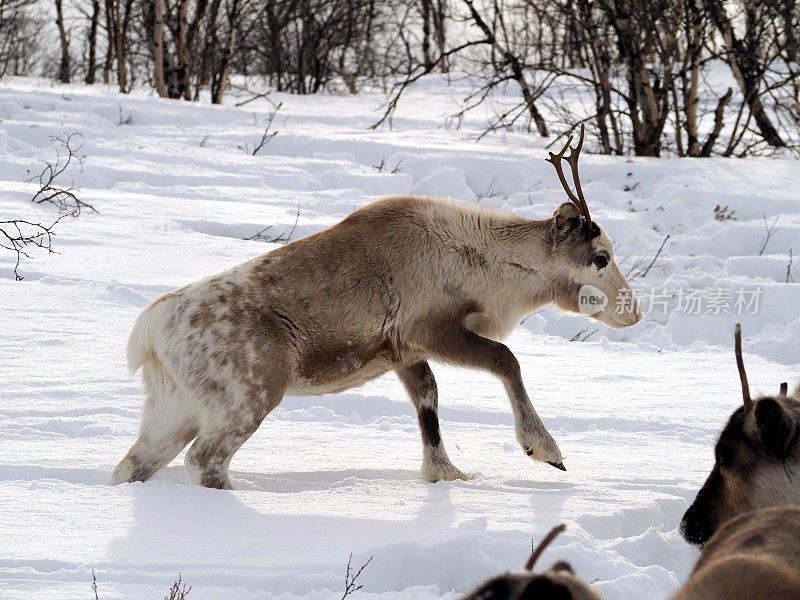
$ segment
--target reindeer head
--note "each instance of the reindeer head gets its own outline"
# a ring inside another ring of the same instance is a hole
[[[554,300],[560,308],[573,312],[580,312],[615,328],[634,325],[641,319],[642,311],[626,279],[622,274],[614,258],[612,240],[599,225],[591,220],[587,204],[582,191],[578,170],[578,161],[584,138],[584,128],[582,124],[577,147],[571,147],[572,135],[558,155],[551,152],[548,160],[555,168],[560,181],[570,201],[560,205],[553,215],[551,228],[552,250],[558,283]],[[564,159],[569,163],[575,187],[574,194],[567,181],[563,169]],[[565,156],[568,148],[571,154]]]
[[[681,522],[681,533],[689,543],[704,544],[722,524],[739,514],[753,509],[800,502],[800,386],[791,397],[787,395],[788,387],[786,383],[781,384],[779,395],[751,399],[741,352],[741,327],[736,323],[735,334],[735,351],[743,393],[743,405],[734,412],[720,435],[715,448],[715,465]]]
[[[530,556],[523,572],[509,572],[489,580],[465,596],[463,600],[600,600],[599,596],[581,579],[575,575],[570,565],[563,561],[556,562],[550,570],[537,574],[532,572],[535,562],[550,542],[566,528],[563,524],[552,529]]]

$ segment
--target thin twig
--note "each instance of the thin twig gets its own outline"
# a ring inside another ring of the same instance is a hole
[[[357,579],[368,565],[369,565],[373,558],[371,557],[360,567],[358,571],[353,574],[351,564],[353,555],[351,553],[348,560],[345,579],[345,590],[340,600],[343,600],[355,592],[363,588],[363,585],[357,585]]]
[[[277,131],[271,132],[270,131],[273,121],[278,112],[282,107],[282,103],[280,102],[270,111],[265,122],[265,127],[260,141],[252,152],[253,157],[272,139],[279,133]]]
[[[766,231],[765,237],[762,242],[761,246],[758,253],[758,256],[762,256],[766,249],[769,242],[774,234],[781,228],[776,226],[780,217],[776,216],[771,225],[767,221],[766,215],[762,215]]]
[[[665,246],[666,242],[668,241],[671,236],[667,234],[661,244],[658,250],[653,258],[649,264],[643,269],[634,274],[629,276],[628,279],[629,281],[634,279],[638,277],[646,277],[647,275],[655,264]]]
[[[61,145],[56,150],[56,159],[54,163],[45,162],[45,166],[40,174],[29,179],[28,184],[36,181],[39,189],[32,198],[32,202],[39,204],[50,203],[56,206],[60,212],[76,217],[80,215],[81,211],[85,208],[97,213],[99,212],[91,205],[79,199],[77,195],[78,189],[73,186],[63,187],[59,180],[75,161],[81,171],[85,157],[80,153],[82,146],[73,139],[80,138],[81,134],[74,132],[65,138],[57,137],[50,137],[51,141],[57,142]]]
[[[190,585],[187,589],[186,583],[182,581],[182,574],[179,573],[177,580],[172,585],[167,596],[164,597],[164,600],[185,600],[192,588]]]
[[[24,278],[18,272],[19,265],[22,257],[30,259],[27,248],[32,247],[43,249],[50,253],[57,253],[52,246],[53,228],[65,215],[60,215],[50,226],[23,220],[0,221],[0,248],[13,252],[16,256],[16,262],[13,270],[16,281],[20,281]]]
[[[568,341],[573,342],[577,341],[582,342],[587,340],[593,335],[599,331],[599,328],[595,329],[589,333],[585,333],[590,329],[588,327],[580,330]]]
[[[297,208],[296,217],[293,226],[287,234],[281,234],[275,237],[270,237],[264,234],[275,225],[270,225],[264,228],[252,236],[243,239],[247,241],[264,241],[268,243],[282,243],[287,244],[290,242],[298,224],[300,211],[300,207],[298,203]]]

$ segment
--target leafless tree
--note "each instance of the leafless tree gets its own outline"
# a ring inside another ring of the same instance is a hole
[[[69,48],[69,38],[64,21],[63,4],[63,0],[55,0],[56,18],[56,24],[58,29],[61,52],[61,57],[59,71],[59,78],[62,83],[70,83],[71,62]]]
[[[100,0],[91,0],[91,5],[92,9],[90,17],[90,27],[89,25],[87,44],[88,44],[85,83],[90,84],[94,84],[96,75],[97,65],[97,37],[99,25],[99,21],[101,9]]]
[[[42,19],[30,10],[31,6],[36,0],[0,0],[0,78],[7,74],[16,75],[29,75],[33,73],[36,65],[37,46],[33,41],[43,25]]]

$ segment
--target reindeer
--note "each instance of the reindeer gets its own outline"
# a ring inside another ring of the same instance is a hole
[[[741,350],[741,326],[737,323],[735,327],[735,352],[743,396],[743,405],[735,410],[720,435],[715,448],[715,465],[693,502],[684,515],[681,524],[682,535],[689,543],[704,544],[722,524],[740,514],[753,509],[786,504],[800,504],[800,387],[789,397],[787,383],[781,383],[779,395],[751,398]]]
[[[368,204],[332,227],[286,245],[236,267],[159,297],[138,317],[128,342],[128,365],[132,373],[142,368],[146,395],[139,437],[112,474],[112,483],[146,481],[194,440],[184,460],[192,479],[207,487],[230,489],[228,469],[232,456],[286,395],[308,395],[341,392],[394,370],[417,410],[423,446],[422,479],[429,482],[469,478],[451,463],[441,438],[437,409],[437,387],[428,359],[484,370],[501,379],[512,405],[517,440],[528,456],[566,471],[561,452],[534,409],[522,381],[520,365],[508,347],[500,343],[524,316],[548,304],[579,313],[579,293],[584,285],[610,300],[593,309],[592,317],[612,327],[627,327],[640,321],[641,310],[614,258],[611,238],[591,218],[578,176],[578,162],[584,131],[576,148],[570,137],[562,151],[549,157],[570,201],[559,206],[550,219],[532,220],[451,200],[406,196],[390,197]],[[574,194],[564,176],[563,160],[569,163],[575,184]]]
[[[599,596],[581,579],[575,575],[571,566],[563,561],[558,561],[549,570],[539,574],[533,573],[533,568],[539,557],[556,536],[564,530],[566,526],[562,524],[552,529],[532,553],[522,572],[508,572],[487,581],[465,596],[463,600],[601,600]]]
[[[743,513],[724,523],[705,545],[698,561],[689,579],[672,600],[797,600],[800,596],[800,508],[784,506],[760,509]]]

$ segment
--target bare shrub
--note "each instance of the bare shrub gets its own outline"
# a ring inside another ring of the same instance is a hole
[[[357,579],[374,558],[370,557],[357,571],[354,571],[351,565],[352,561],[352,553],[351,553],[348,560],[345,577],[345,589],[341,600],[345,600],[350,595],[358,591],[364,587],[357,584]]]
[[[21,258],[31,259],[30,251],[34,249],[40,249],[50,253],[56,253],[52,245],[54,233],[53,228],[64,215],[60,215],[53,223],[49,225],[23,220],[0,221],[0,247],[15,254],[16,260],[13,272],[16,280],[21,281],[23,277],[19,272]]]
[[[46,162],[44,168],[40,174],[31,178],[28,182],[35,182],[40,187],[33,197],[32,202],[39,204],[50,203],[56,206],[61,213],[75,217],[79,216],[83,209],[87,209],[93,212],[98,212],[92,205],[80,199],[77,194],[78,190],[72,185],[64,186],[61,180],[63,175],[76,163],[82,169],[84,157],[80,152],[82,147],[76,140],[81,137],[79,133],[73,133],[66,137],[51,137],[52,141],[58,142],[55,162]]]

